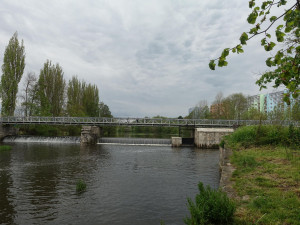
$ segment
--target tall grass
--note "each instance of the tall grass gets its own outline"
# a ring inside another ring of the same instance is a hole
[[[292,126],[288,127],[269,125],[257,125],[255,126],[246,126],[238,128],[235,132],[230,135],[225,137],[224,139],[226,146],[234,149],[243,148],[248,148],[254,146],[262,146],[266,145],[295,147],[299,149],[300,143],[300,129]]]

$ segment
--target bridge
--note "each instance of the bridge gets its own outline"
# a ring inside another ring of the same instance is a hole
[[[112,118],[92,117],[41,117],[33,116],[31,117],[0,117],[0,124],[5,125],[18,125],[33,124],[56,125],[73,125],[96,126],[154,126],[183,127],[215,127],[213,128],[222,127],[235,127],[248,125],[269,124],[273,124],[287,126],[291,124],[297,127],[300,125],[300,123],[296,121],[288,121],[260,120],[230,120],[208,119],[183,119],[161,118],[126,118],[116,117]]]

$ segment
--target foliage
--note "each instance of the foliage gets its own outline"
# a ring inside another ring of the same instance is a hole
[[[184,219],[185,224],[193,225],[220,224],[229,224],[232,222],[234,213],[236,208],[234,202],[228,198],[225,192],[223,192],[220,190],[216,190],[212,189],[208,186],[204,187],[203,183],[200,182],[198,185],[199,191],[200,193],[196,195],[195,203],[190,199],[188,199],[188,205],[191,216]]]
[[[0,152],[9,151],[10,151],[12,147],[7,145],[0,145]]]
[[[24,108],[24,114],[25,116],[29,116],[36,115],[38,111],[38,106],[37,97],[38,91],[37,78],[35,74],[31,72],[27,74],[24,81],[24,86],[23,93],[21,96],[21,97],[23,101],[21,104]]]
[[[286,146],[300,146],[300,128],[296,128],[292,126],[290,127],[285,127],[269,125],[259,125],[255,126],[246,126],[238,128],[235,132],[225,137],[226,146],[234,149],[243,148],[248,148],[252,146],[258,146],[271,145],[275,146],[279,145]]]
[[[209,109],[208,104],[206,100],[201,100],[193,109],[186,118],[191,119],[205,119],[209,118],[210,114],[209,113]]]
[[[67,90],[67,95],[68,99],[67,104],[67,109],[68,115],[73,116],[84,116],[85,114],[85,110],[83,104],[83,95],[85,84],[85,82],[81,81],[75,76],[73,76],[71,80],[69,82]]]
[[[267,52],[272,51],[277,44],[280,43],[285,42],[284,47],[278,50],[276,54],[266,60],[266,65],[269,67],[275,67],[274,70],[264,73],[256,83],[261,88],[259,89],[266,88],[266,84],[274,81],[275,83],[274,87],[278,87],[283,84],[289,91],[284,98],[284,102],[290,103],[289,95],[292,94],[293,98],[297,98],[300,92],[299,88],[300,80],[299,66],[300,62],[300,4],[299,0],[292,0],[293,2],[289,9],[285,9],[288,0],[270,1],[263,1],[260,6],[256,4],[255,0],[249,0],[249,6],[252,10],[247,19],[248,23],[254,26],[247,32],[243,32],[240,38],[240,44],[232,48],[225,48],[219,58],[210,61],[209,65],[210,69],[215,70],[216,63],[215,62],[217,59],[219,67],[227,66],[228,63],[226,59],[230,52],[239,54],[244,52],[243,45],[246,45],[249,40],[258,35],[262,35],[261,44]],[[276,23],[281,21],[281,24],[276,27],[275,32],[276,41],[271,38],[270,28]],[[280,15],[271,14],[271,13],[281,11]],[[278,10],[274,10],[275,6],[277,6]]]
[[[237,207],[237,211],[235,215],[235,224],[260,224],[264,225],[279,224],[299,224],[300,218],[300,200],[298,196],[300,188],[299,178],[300,178],[299,168],[300,158],[300,152],[284,147],[258,147],[239,151],[235,151],[231,161],[236,169],[233,174],[234,188],[240,198],[236,198]],[[286,156],[287,149],[292,155],[288,161]]]
[[[86,186],[87,186],[85,182],[83,180],[79,180],[76,185],[76,191],[77,193],[81,193],[85,191],[86,190]]]
[[[10,40],[8,45],[5,50],[3,61],[2,69],[1,86],[2,108],[2,115],[9,116],[13,116],[14,114],[16,104],[16,100],[18,89],[18,84],[22,77],[25,66],[25,49],[23,43],[23,39],[20,45],[18,38],[18,34],[16,31]]]
[[[102,102],[100,102],[99,105],[99,113],[100,117],[104,117],[111,118],[112,116],[112,115],[108,106]]]
[[[83,105],[85,109],[85,112],[86,116],[94,117],[98,117],[99,115],[99,91],[97,86],[95,85],[89,84],[84,88],[83,95]]]
[[[41,112],[39,113],[43,116],[58,116],[62,115],[64,103],[64,99],[65,89],[66,84],[63,76],[64,74],[62,69],[57,62],[57,65],[52,65],[51,61],[47,59],[47,61],[44,65],[43,69],[41,69],[39,78],[38,82],[40,107]]]

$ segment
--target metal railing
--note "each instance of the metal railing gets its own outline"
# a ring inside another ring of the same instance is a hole
[[[207,119],[181,119],[159,118],[113,118],[91,117],[41,117],[33,116],[31,117],[0,117],[0,124],[37,124],[60,125],[84,125],[107,126],[160,126],[179,127],[183,126],[198,127],[231,127],[248,125],[269,124],[273,124],[287,126],[291,124],[297,127],[300,125],[298,121],[291,121],[283,120],[285,121],[263,120],[262,121],[256,120],[229,120]]]

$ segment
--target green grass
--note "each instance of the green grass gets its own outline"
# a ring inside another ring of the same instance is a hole
[[[231,179],[234,181],[234,187],[239,197],[236,201],[238,207],[235,216],[235,224],[262,224],[266,225],[281,224],[291,224],[295,225],[300,224],[300,151],[293,148],[275,147],[268,146],[268,147],[251,148],[234,152],[231,161],[236,168]]]
[[[288,146],[294,148],[299,148],[300,144],[300,128],[296,128],[292,126],[288,127],[277,126],[271,125],[259,125],[255,126],[246,126],[238,128],[235,132],[230,135],[225,137],[221,143],[227,147],[234,149],[243,149],[255,146],[263,146],[267,145],[278,146]]]
[[[13,148],[12,147],[7,145],[1,145],[0,148],[0,152],[9,151]]]
[[[85,182],[81,180],[79,180],[76,185],[76,191],[77,193],[81,193],[85,191],[86,190],[86,186],[87,186]]]

